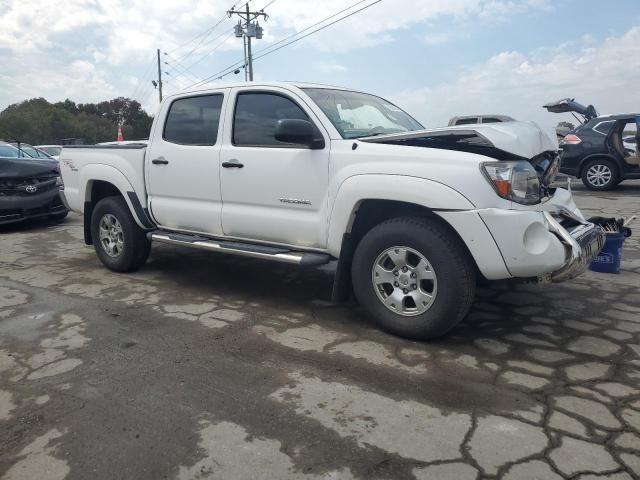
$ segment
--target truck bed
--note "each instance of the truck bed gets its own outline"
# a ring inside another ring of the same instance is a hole
[[[77,212],[82,213],[84,209],[84,202],[90,198],[90,191],[87,192],[87,178],[100,178],[119,187],[122,192],[132,192],[137,196],[141,205],[146,205],[146,191],[144,179],[144,165],[147,144],[141,143],[131,143],[124,145],[116,145],[64,146],[60,154],[60,168],[63,173],[65,182],[65,196],[70,208]],[[100,175],[94,176],[90,174],[100,169]]]

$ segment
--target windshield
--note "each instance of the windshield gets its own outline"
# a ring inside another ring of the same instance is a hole
[[[20,144],[18,148],[18,144],[11,144],[11,146],[12,146],[18,150],[18,155],[19,157],[32,158],[37,158],[37,153],[33,152],[32,154],[29,150],[29,147],[24,144]]]
[[[377,96],[358,92],[319,88],[305,88],[304,90],[321,109],[339,132],[343,138],[348,139],[384,134],[399,133],[416,130],[425,128],[405,112],[391,103]]]
[[[21,145],[21,147],[22,151],[26,153],[30,156],[34,158],[38,158],[39,156],[38,152],[32,147],[27,145]]]
[[[0,157],[9,158],[17,158],[21,155],[19,155],[19,151],[15,148],[13,146],[4,144],[5,145],[0,145]]]
[[[63,148],[59,147],[52,146],[50,147],[37,147],[41,150],[52,156],[58,156]]]
[[[38,156],[38,158],[53,159],[53,157],[46,152],[41,149],[33,147]]]

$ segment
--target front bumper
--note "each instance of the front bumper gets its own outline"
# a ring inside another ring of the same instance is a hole
[[[59,215],[68,212],[68,208],[64,205],[61,197],[59,188],[55,188],[44,192],[27,196],[22,195],[0,196],[0,225],[15,223],[30,219]]]
[[[571,279],[583,273],[591,262],[599,252],[605,241],[604,231],[598,226],[585,221],[579,213],[564,206],[557,205],[545,211],[489,209],[480,210],[479,213],[496,243],[511,277],[557,282]]]
[[[567,258],[565,264],[559,269],[540,279],[555,282],[559,282],[577,277],[585,271],[598,254],[605,243],[606,235],[604,231],[600,226],[581,220],[569,211],[562,210],[555,215],[549,212],[543,212],[548,223],[550,231],[557,235],[567,251]],[[562,220],[574,225],[566,228],[561,224]]]

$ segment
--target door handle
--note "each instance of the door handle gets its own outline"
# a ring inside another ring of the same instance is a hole
[[[169,163],[164,157],[159,157],[152,160],[152,163],[156,165],[165,165]]]
[[[221,164],[223,168],[242,168],[245,166],[244,165],[236,160],[232,161],[226,161]]]

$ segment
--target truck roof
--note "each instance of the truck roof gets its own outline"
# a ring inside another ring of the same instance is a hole
[[[359,90],[332,85],[320,84],[310,82],[292,81],[255,81],[251,82],[239,81],[233,81],[231,82],[225,82],[213,83],[205,88],[189,89],[167,96],[167,98],[196,92],[200,93],[214,91],[221,89],[246,86],[259,87],[290,87],[292,86],[298,88],[321,88],[338,90],[359,91]]]

